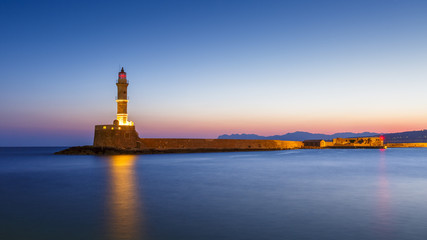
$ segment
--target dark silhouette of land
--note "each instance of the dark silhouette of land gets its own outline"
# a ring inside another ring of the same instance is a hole
[[[369,132],[357,133],[347,132],[331,134],[332,135],[325,134],[321,134],[299,131],[282,135],[266,136],[262,136],[254,134],[233,134],[229,135],[225,134],[218,137],[218,139],[248,139],[271,140],[280,140],[295,141],[314,140],[318,139],[331,140],[335,138],[350,138],[365,137],[384,136],[384,143],[416,143],[427,142],[427,130],[422,130],[420,131],[412,131],[396,133],[387,133],[385,134]]]
[[[385,138],[385,143],[422,143],[427,142],[427,130],[423,130],[419,131],[411,131],[398,133],[394,133],[382,134]]]
[[[233,134],[229,135],[225,134],[218,137],[218,139],[249,139],[272,140],[284,140],[295,141],[314,140],[318,139],[331,140],[335,138],[347,138],[368,137],[381,135],[379,133],[365,132],[361,133],[357,133],[347,132],[331,134],[332,135],[313,133],[300,131],[296,131],[298,132],[289,133],[282,135],[266,136],[262,136],[254,134]]]

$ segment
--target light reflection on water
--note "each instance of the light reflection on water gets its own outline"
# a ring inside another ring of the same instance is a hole
[[[109,214],[107,231],[110,239],[143,239],[141,226],[142,222],[141,209],[141,199],[139,196],[136,177],[135,164],[138,156],[126,155],[118,155],[116,156],[112,156],[108,159],[109,163],[109,175],[110,183],[108,207]]]
[[[379,231],[381,239],[390,239],[392,232],[392,214],[391,212],[390,201],[389,182],[387,176],[387,167],[386,150],[381,148],[380,152],[378,172],[378,189],[377,196],[378,200],[377,213],[378,216],[377,229]]]

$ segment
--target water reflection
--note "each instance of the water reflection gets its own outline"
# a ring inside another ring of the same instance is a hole
[[[377,194],[378,204],[377,211],[378,219],[377,224],[378,222],[377,228],[380,233],[382,238],[387,239],[391,236],[391,232],[392,228],[391,223],[390,195],[389,188],[389,182],[387,176],[387,171],[386,150],[381,148],[378,170],[378,189]]]
[[[108,225],[108,234],[110,239],[142,239],[142,230],[141,232],[142,221],[140,201],[138,191],[135,167],[137,156],[127,155],[117,155],[109,158],[109,171],[110,183],[108,207],[109,214]]]

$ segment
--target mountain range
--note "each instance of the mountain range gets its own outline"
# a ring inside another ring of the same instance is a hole
[[[356,133],[348,132],[337,133],[328,135],[329,134],[324,134],[314,133],[299,131],[282,135],[266,136],[262,136],[254,134],[232,134],[228,135],[226,134],[218,136],[218,139],[254,139],[277,140],[299,141],[321,139],[327,140],[331,140],[334,138],[345,138],[364,137],[368,137],[379,136],[381,135],[385,137],[385,143],[414,142],[427,142],[427,130],[422,130],[420,131],[414,131],[395,133],[388,133],[384,134],[371,132]]]

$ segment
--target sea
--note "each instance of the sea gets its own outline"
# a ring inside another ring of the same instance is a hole
[[[384,239],[427,239],[427,148],[379,149],[323,149],[245,152],[136,155],[98,156],[84,156],[54,155],[54,152],[64,149],[47,147],[33,148],[0,148],[0,240],[26,239],[30,240],[85,239],[216,239],[293,239],[304,240],[335,239],[339,240]]]

